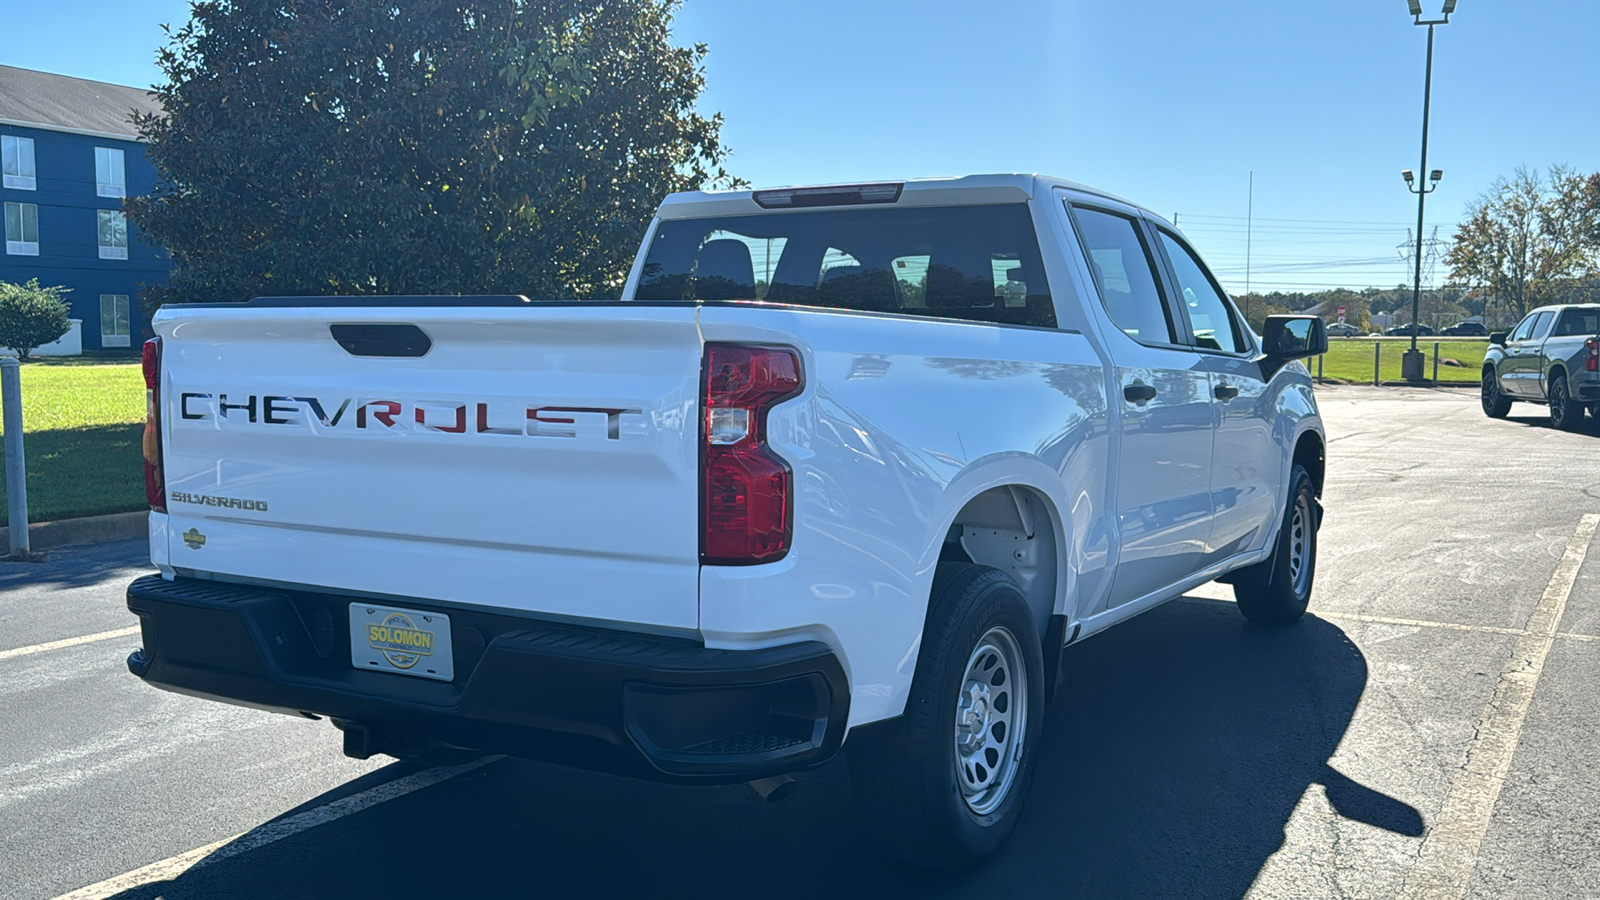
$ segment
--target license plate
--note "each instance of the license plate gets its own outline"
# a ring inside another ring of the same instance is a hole
[[[355,603],[349,606],[352,663],[355,668],[389,672],[446,681],[453,680],[453,660],[449,617],[443,614]]]

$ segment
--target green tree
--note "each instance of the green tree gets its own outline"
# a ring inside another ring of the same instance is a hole
[[[1458,227],[1451,250],[1446,256],[1453,282],[1482,286],[1490,298],[1506,306],[1512,318],[1520,318],[1529,308],[1557,299],[1563,286],[1594,271],[1600,251],[1600,175],[1586,176],[1564,166],[1553,166],[1547,177],[1536,170],[1518,169],[1510,179],[1501,179],[1468,206],[1466,219]]]
[[[196,0],[189,23],[176,31],[158,57],[168,81],[156,89],[166,113],[136,120],[162,178],[154,193],[128,202],[129,215],[148,237],[171,252],[175,265],[168,285],[146,289],[146,301],[237,300],[260,294],[520,293],[541,299],[601,297],[618,291],[655,205],[668,192],[733,182],[722,167],[721,116],[697,114],[706,47],[674,48],[668,35],[677,0],[617,0],[605,3],[561,1],[407,0],[379,4],[347,0]]]
[[[12,350],[22,360],[27,360],[34,349],[57,340],[70,330],[70,306],[61,298],[72,289],[58,286],[41,287],[37,279],[32,279],[22,285],[0,281],[0,346]]]

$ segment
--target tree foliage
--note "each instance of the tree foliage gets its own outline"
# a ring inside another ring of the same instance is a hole
[[[1536,170],[1518,169],[1510,179],[1499,179],[1468,207],[1466,220],[1461,223],[1446,259],[1454,281],[1482,287],[1489,296],[1508,307],[1514,318],[1522,316],[1529,308],[1560,299],[1560,293],[1576,281],[1594,272],[1600,259],[1600,174],[1586,176],[1564,166],[1554,166],[1546,177]]]
[[[12,350],[22,360],[26,360],[35,348],[58,340],[70,330],[70,306],[61,298],[72,289],[58,286],[41,287],[37,279],[31,279],[23,285],[0,281],[0,346]]]
[[[149,301],[234,300],[261,294],[521,293],[544,300],[604,296],[618,290],[656,203],[668,192],[733,181],[722,168],[721,117],[694,111],[702,89],[704,46],[674,47],[668,35],[677,0],[397,0],[382,4],[345,0],[196,0],[190,23],[175,31],[158,58],[168,81],[157,88],[166,116],[142,116],[137,124],[163,180],[153,194],[128,202],[133,221],[175,259],[171,281],[148,292]]]

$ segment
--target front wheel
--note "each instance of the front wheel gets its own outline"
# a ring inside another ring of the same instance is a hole
[[[848,761],[857,811],[869,836],[887,854],[928,868],[961,869],[970,867],[996,851],[1015,827],[1031,784],[1043,706],[1043,668],[1040,642],[1029,607],[1016,583],[1001,570],[965,563],[946,563],[938,567],[914,679],[904,716],[851,735]]]
[[[1319,520],[1317,499],[1311,478],[1303,467],[1296,465],[1292,467],[1288,502],[1273,555],[1263,562],[1239,571],[1234,577],[1233,586],[1239,611],[1249,620],[1269,624],[1289,624],[1299,619],[1306,611],[1314,581]]]
[[[1481,391],[1481,402],[1484,413],[1491,418],[1504,418],[1509,412],[1512,402],[1501,390],[1495,370],[1491,367],[1486,367],[1483,372]]]
[[[1548,392],[1549,414],[1552,426],[1563,431],[1576,431],[1582,426],[1583,407],[1571,397],[1566,378],[1563,374],[1557,374],[1551,379]]]

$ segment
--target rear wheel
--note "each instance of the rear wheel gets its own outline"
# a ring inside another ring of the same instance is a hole
[[[1272,624],[1289,624],[1299,619],[1306,610],[1314,581],[1319,519],[1314,487],[1309,475],[1303,467],[1296,465],[1292,468],[1288,501],[1273,555],[1263,562],[1237,572],[1232,581],[1239,611],[1250,621]]]
[[[1040,644],[1029,608],[1014,580],[997,569],[965,563],[940,564],[913,683],[904,716],[851,736],[848,759],[857,810],[870,837],[889,855],[929,868],[958,869],[970,867],[997,850],[1015,827],[1031,784],[1043,703],[1043,668]]]
[[[1501,391],[1495,371],[1492,367],[1486,367],[1483,372],[1481,392],[1481,402],[1484,413],[1491,418],[1504,418],[1511,408],[1512,400]]]
[[[1556,374],[1550,381],[1548,393],[1549,413],[1552,426],[1560,430],[1571,431],[1577,430],[1582,426],[1583,414],[1583,406],[1571,398],[1565,374]]]

